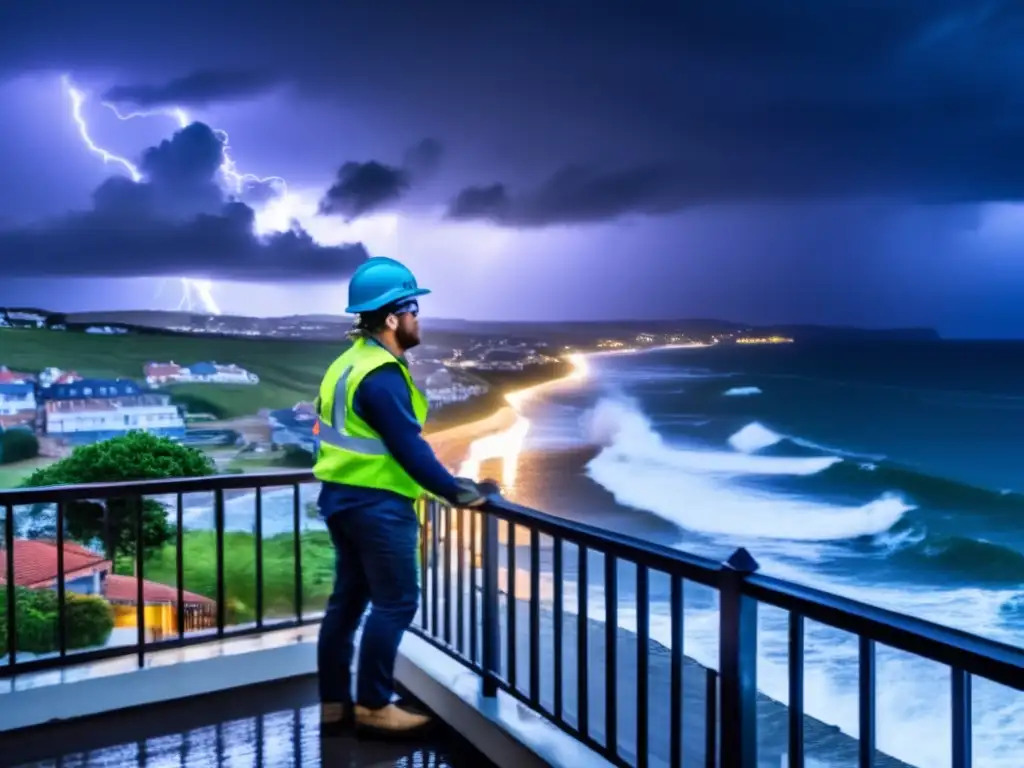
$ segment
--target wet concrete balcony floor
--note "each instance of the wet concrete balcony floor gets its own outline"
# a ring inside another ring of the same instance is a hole
[[[350,737],[320,738],[316,680],[310,676],[211,694],[184,701],[170,702],[63,723],[48,724],[0,737],[0,766],[77,768],[145,766],[149,768],[233,766],[334,766],[356,768],[401,766],[411,768],[482,768],[492,764],[457,735],[441,726],[421,739],[398,745],[360,740]]]

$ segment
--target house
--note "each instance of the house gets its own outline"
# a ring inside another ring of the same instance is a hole
[[[224,365],[213,362],[201,362],[185,367],[172,362],[166,363],[148,363],[144,368],[145,379],[150,386],[157,386],[174,383],[215,383],[238,384],[259,384],[259,376],[235,364]]]
[[[487,387],[482,384],[468,383],[455,377],[452,372],[444,368],[439,368],[426,377],[424,389],[431,407],[437,407],[466,400],[472,397],[480,395],[487,391]]]
[[[82,377],[73,371],[64,371],[55,367],[47,367],[39,373],[38,381],[41,387],[49,387],[55,384],[68,384],[82,380]]]
[[[10,309],[6,311],[6,317],[11,327],[30,328],[44,328],[48,315],[35,311]]]
[[[75,543],[63,542],[64,587],[67,592],[103,597],[112,605],[116,629],[137,627],[138,581],[134,576],[113,574],[111,562],[98,553]],[[14,585],[30,589],[58,589],[58,544],[51,540],[14,539]],[[176,632],[178,608],[177,588],[143,579],[142,584],[145,627],[152,641]],[[215,624],[216,602],[204,596],[185,591],[181,595],[187,630],[207,628]],[[0,562],[6,562],[6,552],[0,548]],[[5,574],[0,571],[0,585],[5,585]]]
[[[22,384],[35,381],[35,377],[31,374],[14,371],[5,366],[0,366],[0,384]]]
[[[200,362],[189,366],[192,381],[237,384],[259,384],[259,377],[243,368],[234,364],[225,365],[214,362]]]
[[[91,334],[116,335],[127,334],[128,330],[126,328],[118,326],[88,326],[85,330],[86,333]]]
[[[179,440],[185,437],[185,421],[179,408],[170,402],[170,396],[163,393],[143,392],[136,382],[123,379],[112,380],[83,379],[67,384],[56,384],[39,392],[44,404],[45,433],[49,436],[77,443],[93,442],[118,436],[132,430],[142,430]]]
[[[0,415],[13,415],[24,412],[29,412],[34,416],[37,406],[35,385],[29,383],[0,383]]]
[[[271,430],[271,440],[276,446],[293,445],[311,453],[315,452],[315,442],[313,434],[313,428],[316,421],[315,407],[311,403],[301,402],[289,409],[271,410],[267,416],[267,420]]]
[[[144,374],[148,385],[152,387],[160,386],[176,382],[189,380],[191,376],[189,369],[172,362],[162,363],[155,362],[147,363],[144,367]]]
[[[35,386],[31,383],[0,383],[0,430],[20,427],[35,431],[37,417],[37,403]]]

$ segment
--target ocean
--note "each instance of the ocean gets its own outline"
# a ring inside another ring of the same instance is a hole
[[[766,573],[1021,646],[1024,635],[1024,344],[968,342],[874,342],[842,345],[799,344],[666,350],[586,358],[587,376],[532,397],[520,406],[529,426],[520,449],[543,459],[523,463],[507,494],[523,503],[721,560],[739,545],[748,548]],[[921,768],[950,765],[950,683],[947,669],[882,647],[878,650],[878,749]],[[854,637],[812,623],[807,630],[805,707],[808,713],[857,737],[857,649]],[[1019,768],[1024,762],[1024,696],[984,680],[974,680],[974,764],[991,768]],[[761,612],[758,689],[785,704],[787,698],[786,614],[767,608]],[[706,666],[716,667],[717,606],[697,587],[687,597],[685,653]],[[652,638],[669,645],[667,587],[652,584]],[[591,586],[590,603],[602,613],[603,589]],[[620,602],[630,598],[620,585]],[[583,456],[576,465],[565,456]]]

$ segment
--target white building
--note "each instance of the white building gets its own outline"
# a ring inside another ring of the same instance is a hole
[[[120,335],[128,333],[127,329],[115,326],[90,326],[86,328],[85,332],[90,334],[113,335]]]
[[[45,314],[18,310],[7,310],[7,316],[12,326],[28,327],[33,326],[37,328],[44,328],[47,317]]]
[[[34,386],[31,384],[0,384],[0,415],[10,416],[26,412],[35,412],[37,405]]]
[[[49,387],[55,384],[67,384],[82,380],[82,377],[73,371],[65,371],[56,367],[48,367],[39,372],[38,381],[41,387]]]
[[[184,430],[185,423],[177,407],[169,404],[145,404],[127,405],[108,400],[87,400],[83,401],[50,401],[46,407],[46,434],[58,437],[71,434],[121,433],[133,430],[143,430],[166,434]]]
[[[45,404],[45,431],[48,435],[76,442],[91,442],[117,436],[133,430],[144,430],[160,435],[180,439],[185,436],[185,421],[178,407],[172,405],[168,395],[143,393],[134,382],[126,380],[82,380],[66,384],[56,384],[42,391]]]
[[[213,383],[255,385],[260,382],[259,376],[235,364],[219,364],[215,362],[201,362],[185,367],[172,362],[166,363],[149,363],[143,367],[147,383],[150,387],[158,387],[166,384],[183,383]]]
[[[425,381],[425,393],[431,406],[436,407],[456,402],[460,402],[485,393],[488,389],[485,385],[460,381],[448,369],[441,368],[430,374]]]

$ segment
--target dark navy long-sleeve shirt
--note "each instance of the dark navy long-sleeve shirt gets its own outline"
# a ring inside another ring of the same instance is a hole
[[[353,402],[354,411],[379,435],[391,455],[419,485],[429,492],[446,500],[453,500],[461,490],[453,475],[438,461],[431,447],[423,437],[421,427],[415,416],[407,383],[400,367],[402,363],[397,360],[393,363],[381,366],[364,377],[357,388]],[[348,506],[366,504],[387,498],[393,499],[395,494],[384,490],[333,483],[330,508],[322,511],[328,516],[331,511]]]

